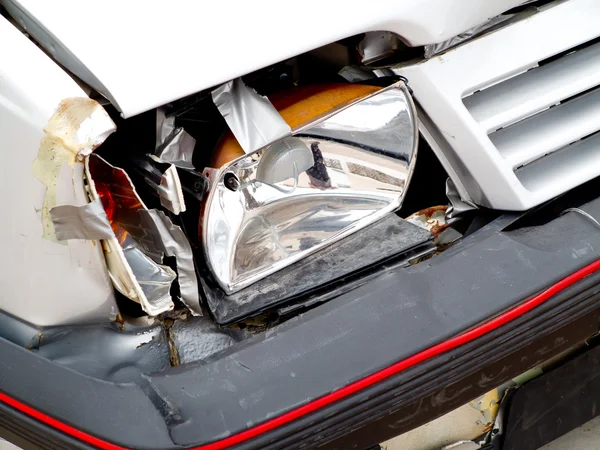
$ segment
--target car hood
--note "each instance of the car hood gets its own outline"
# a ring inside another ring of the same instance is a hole
[[[60,0],[0,0],[16,21],[63,66],[112,101],[125,117],[129,117],[337,40],[368,31],[393,31],[410,45],[417,46],[441,42],[523,2],[519,0],[373,0],[358,7],[347,1],[333,0],[308,0],[294,5],[276,0],[232,1],[210,1],[176,0],[161,2],[104,0],[100,1]]]

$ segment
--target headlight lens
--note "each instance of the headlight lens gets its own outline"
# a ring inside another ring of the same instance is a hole
[[[331,92],[340,92],[340,87],[289,103],[285,106],[307,114],[307,100],[318,116],[300,124],[282,115],[293,128],[293,135],[224,165],[214,175],[201,223],[201,236],[208,265],[219,284],[226,293],[233,293],[368,225],[400,207],[413,171],[417,152],[418,134],[413,103],[404,83],[400,82],[377,91],[366,96],[323,113],[323,105],[331,104]],[[350,84],[346,89],[357,89]]]

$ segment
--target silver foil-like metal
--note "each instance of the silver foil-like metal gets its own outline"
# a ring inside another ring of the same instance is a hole
[[[113,232],[110,238],[104,240],[106,262],[111,280],[115,288],[125,296],[139,303],[144,311],[152,316],[172,310],[174,306],[170,294],[170,287],[177,274],[172,269],[162,264],[164,253],[154,247],[154,237],[146,238],[146,232],[140,225],[141,221],[137,211],[146,209],[130,179],[125,171],[110,164],[100,156],[93,154],[86,159],[86,173],[89,184],[90,194],[95,200],[103,201],[99,189],[104,192],[109,188],[111,193],[118,193],[112,199],[110,219]]]
[[[156,144],[155,153],[149,156],[158,162],[165,163],[170,163],[178,167],[189,169],[194,169],[192,161],[196,140],[181,127],[175,127],[175,117],[167,117],[162,109],[157,109],[157,121]]]
[[[245,85],[242,80],[238,78],[222,85],[216,89],[212,91],[212,99],[224,118],[245,153],[251,153],[291,134],[291,129],[268,99],[260,95],[253,89]]]
[[[414,169],[417,154],[418,134],[414,105],[404,83],[400,81],[295,129],[294,134],[225,165],[211,175],[212,184],[206,202],[201,227],[204,252],[208,266],[224,292],[232,294],[375,222],[400,207]]]
[[[200,316],[203,315],[200,305],[199,289],[194,264],[192,249],[188,240],[180,227],[173,224],[163,211],[154,210],[140,210],[139,215],[144,229],[147,235],[144,243],[149,244],[151,241],[154,248],[168,256],[175,257],[177,264],[177,270],[182,302],[189,308],[192,314]]]
[[[185,199],[184,198],[180,179],[175,165],[171,164],[167,170],[163,174],[159,186],[156,188],[160,199],[161,205],[176,215],[186,211]]]
[[[107,239],[114,238],[114,234],[101,202],[99,199],[82,206],[68,205],[62,205],[56,206],[50,209],[50,213],[56,234],[57,240],[81,239],[88,240]]]

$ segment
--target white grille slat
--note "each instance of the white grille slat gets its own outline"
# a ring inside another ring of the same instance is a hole
[[[571,188],[570,173],[577,173],[579,184],[590,180],[598,175],[598,167],[600,167],[600,132],[577,142],[524,167],[516,172],[517,177],[526,189],[533,191],[543,191],[550,188],[567,190]]]
[[[547,154],[555,151],[569,144],[600,130],[600,87],[590,92],[540,113],[489,135],[490,138],[500,153],[509,163],[514,168],[527,164]]]
[[[464,98],[463,102],[474,118],[486,132],[493,132],[499,128],[516,122],[545,109],[567,98],[587,90],[600,84],[600,44],[596,44],[565,56],[547,64],[533,69]]]
[[[527,210],[569,190],[600,174],[600,140],[596,137],[600,126],[599,95],[595,91],[600,85],[600,0],[558,0],[542,7],[533,15],[472,40],[428,60],[398,67],[393,71],[407,78],[415,99],[426,116],[429,124],[439,131],[436,135],[424,133],[425,138],[441,160],[452,162],[454,171],[448,173],[470,200],[479,205],[504,210]]]

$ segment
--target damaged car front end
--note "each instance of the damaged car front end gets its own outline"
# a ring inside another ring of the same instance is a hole
[[[600,251],[596,113],[598,6],[592,0],[476,2],[476,7],[460,1],[378,2],[378,9],[367,15],[348,7],[338,31],[325,27],[303,39],[289,32],[281,42],[262,35],[260,8],[242,5],[232,22],[243,39],[222,38],[227,55],[210,46],[201,58],[189,53],[189,42],[203,43],[215,28],[199,5],[149,6],[133,40],[119,34],[137,11],[131,4],[114,11],[103,5],[97,17],[114,29],[102,36],[83,31],[86,7],[66,0],[51,7],[37,0],[0,0],[0,60],[0,146],[3,150],[4,219],[0,225],[6,257],[0,276],[0,435],[22,446],[52,447],[245,449],[366,448],[416,427],[493,390],[496,402],[488,422],[498,420],[499,386],[597,334]],[[179,18],[185,45],[169,46],[171,63],[155,61],[168,44],[154,33],[173,14]],[[311,23],[316,31],[340,11],[330,4]],[[487,428],[478,448],[493,444],[492,430]],[[275,33],[287,22],[280,19],[268,28]],[[299,10],[298,21],[311,12],[309,5]],[[559,37],[552,31],[560,24],[568,29]],[[590,16],[581,22],[577,10]]]

